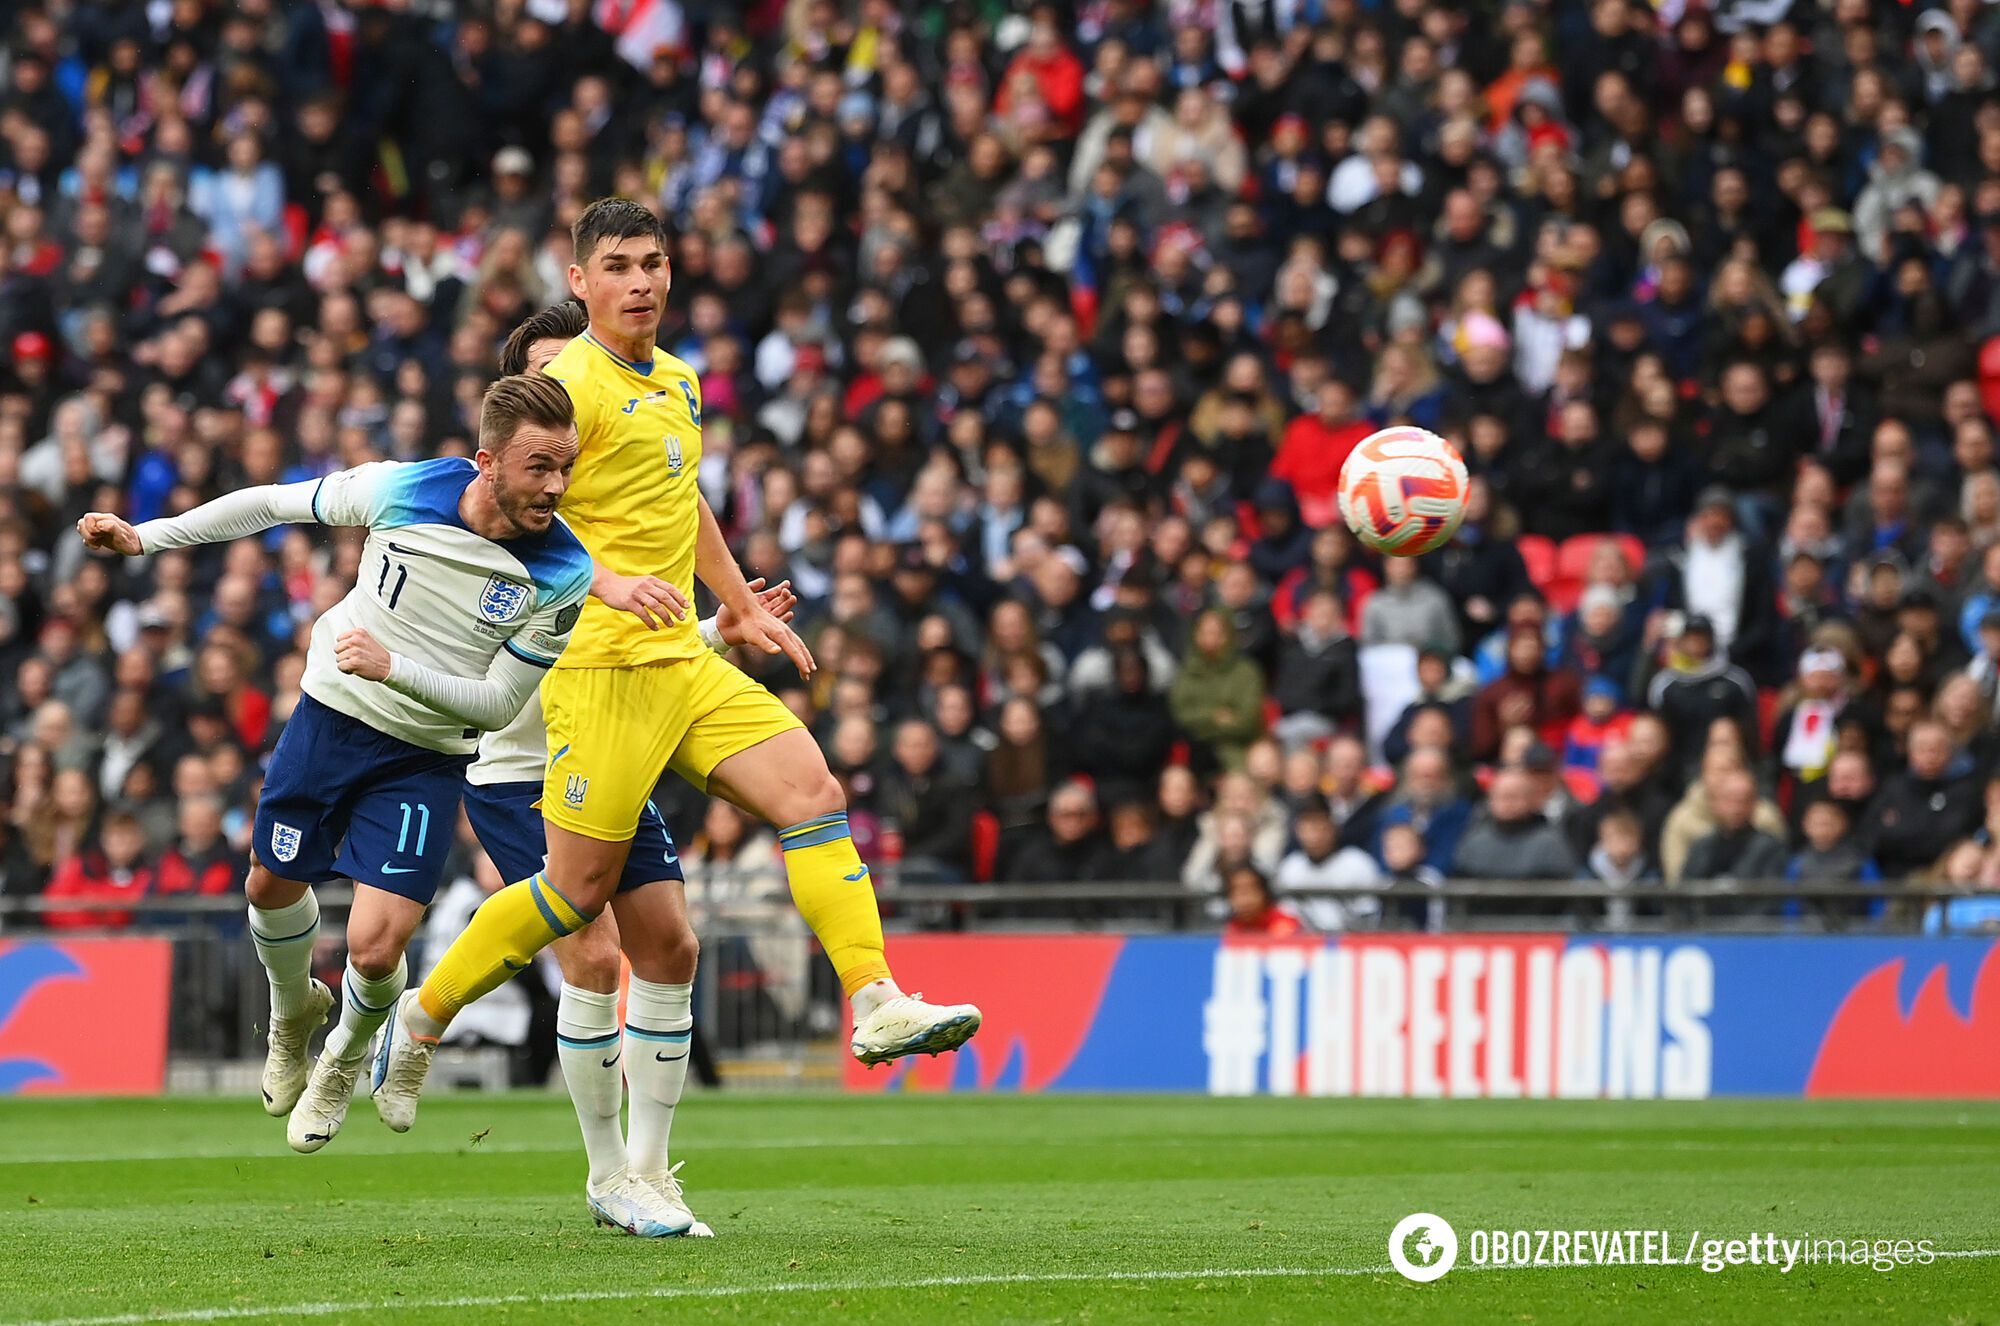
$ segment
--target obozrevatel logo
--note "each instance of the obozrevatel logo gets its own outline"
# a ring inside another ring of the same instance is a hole
[[[1407,1279],[1420,1283],[1435,1281],[1450,1271],[1455,1264],[1459,1248],[1457,1235],[1449,1223],[1437,1215],[1421,1212],[1404,1217],[1391,1231],[1388,1241],[1389,1257],[1394,1268]]]

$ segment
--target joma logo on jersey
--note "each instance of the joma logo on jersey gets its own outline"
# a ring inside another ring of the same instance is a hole
[[[664,389],[649,393],[641,397],[629,399],[625,406],[621,408],[621,413],[629,415],[633,413],[639,405],[667,398],[668,393]]]
[[[701,410],[695,396],[692,384],[684,378],[677,383],[685,399],[693,424],[699,428],[701,422]]]
[[[486,621],[496,624],[505,624],[516,619],[525,611],[529,601],[528,586],[496,574],[489,578],[480,596],[479,609],[481,615]]]
[[[290,863],[296,858],[302,843],[302,830],[282,823],[273,822],[271,834],[271,852],[275,860],[280,863]]]
[[[669,436],[665,440],[669,477],[678,477],[683,470],[684,454],[682,444],[678,438]]]
[[[566,777],[564,799],[570,807],[581,807],[587,794],[588,776],[572,774]]]

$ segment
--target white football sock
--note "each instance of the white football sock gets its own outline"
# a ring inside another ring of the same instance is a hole
[[[872,1013],[879,1006],[903,994],[894,979],[883,978],[872,982],[856,990],[850,998],[851,1007],[857,1021]]]
[[[297,1017],[303,1012],[310,987],[311,958],[318,932],[319,908],[314,894],[309,888],[295,904],[275,909],[262,909],[252,904],[248,909],[249,927],[259,961],[267,971],[270,989],[271,1016],[275,1019]]]
[[[364,1055],[375,1032],[392,1013],[407,984],[407,963],[400,957],[396,969],[382,978],[368,978],[357,971],[350,962],[345,972],[341,1015],[338,1024],[327,1036],[324,1053],[337,1060],[348,1061]]]
[[[675,1111],[683,1091],[692,1036],[691,983],[660,984],[632,977],[628,993],[624,1047],[631,1098],[628,1149],[633,1173],[646,1177],[668,1170],[669,1139]]]
[[[625,1091],[620,1064],[620,1042],[616,992],[602,993],[578,988],[566,982],[562,986],[557,1013],[558,1055],[564,1080],[580,1124],[589,1164],[589,1184],[599,1187],[628,1167],[625,1141],[619,1122]]]

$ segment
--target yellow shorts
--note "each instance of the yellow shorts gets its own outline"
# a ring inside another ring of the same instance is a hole
[[[550,753],[541,805],[547,821],[576,833],[611,843],[631,839],[659,780],[669,768],[705,792],[710,774],[723,760],[802,724],[775,695],[718,655],[707,651],[692,658],[624,668],[554,668],[541,685]]]

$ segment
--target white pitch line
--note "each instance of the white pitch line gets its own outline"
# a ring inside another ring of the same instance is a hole
[[[252,1307],[194,1309],[51,1319],[26,1319],[4,1322],[0,1326],[135,1326],[155,1322],[189,1322],[338,1315],[366,1312],[485,1308],[549,1304],[669,1299],[715,1299],[751,1295],[954,1288],[1018,1284],[1174,1281],[1221,1279],[1349,1277],[1395,1274],[1392,1266],[1355,1268],[1217,1268],[1193,1270],[1016,1273],[915,1278],[906,1280],[783,1282],[759,1286],[669,1286],[531,1294],[409,1298],[344,1303],[324,1302]]]
[[[1673,1151],[1725,1153],[1745,1151],[1835,1155],[1900,1154],[1912,1149],[1902,1143],[1789,1142],[1694,1140],[1633,1141],[1577,1139],[1567,1144],[1573,1150],[1624,1152]],[[289,1159],[291,1152],[247,1152],[239,1148],[200,1147],[115,1153],[104,1151],[0,1156],[0,1167],[50,1164],[147,1163],[185,1160]],[[432,1136],[435,1145],[360,1142],[340,1147],[338,1155],[362,1157],[495,1153],[532,1154],[576,1151],[580,1145],[575,1139],[513,1142],[444,1141]],[[961,1144],[945,1139],[845,1136],[836,1137],[711,1140],[694,1144],[704,1151],[739,1151],[905,1147],[954,1147]],[[994,1139],[981,1143],[985,1148],[1141,1145],[1151,1148],[1204,1148],[1260,1144],[1266,1139],[1254,1135],[1228,1139],[1190,1137],[1144,1139],[1108,1137]],[[1485,1150],[1507,1150],[1522,1145],[1519,1139],[1466,1137],[1449,1140],[1449,1146]],[[1924,1155],[1947,1154],[2000,1158],[1991,1146],[1925,1145]],[[1315,1146],[1354,1148],[1375,1145],[1375,1136],[1310,1139]]]
[[[1392,1266],[1289,1268],[1211,1268],[1196,1270],[1069,1272],[1032,1272],[915,1278],[896,1281],[819,1281],[730,1286],[678,1286],[525,1294],[394,1299],[359,1302],[326,1302],[142,1312],[85,1317],[21,1319],[0,1322],[0,1326],[137,1326],[157,1322],[202,1322],[346,1315],[365,1312],[419,1311],[596,1302],[731,1298],[762,1294],[845,1293],[1029,1284],[1163,1282],[1276,1278],[1373,1277],[1397,1274]],[[1557,1266],[1465,1266],[1464,1270],[1485,1273],[1527,1270],[1603,1270],[1603,1265]],[[1936,1251],[1938,1259],[2000,1258],[2000,1248]]]

